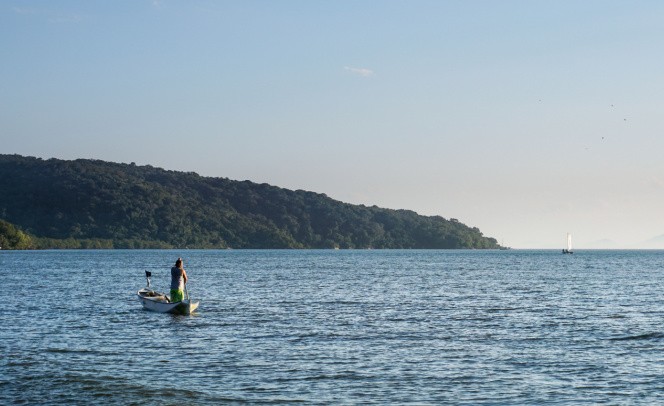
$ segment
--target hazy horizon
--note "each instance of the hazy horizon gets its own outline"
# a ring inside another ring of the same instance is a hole
[[[454,218],[513,248],[563,248],[567,232],[573,235],[575,248],[664,248],[664,219],[657,215],[664,202],[663,120],[661,116],[664,60],[664,3],[653,1],[622,2],[614,1],[410,1],[359,2],[255,1],[64,1],[54,2],[9,0],[0,5],[0,47],[4,55],[0,70],[0,152],[47,158],[71,159],[84,158],[147,165],[322,193],[341,201]]]

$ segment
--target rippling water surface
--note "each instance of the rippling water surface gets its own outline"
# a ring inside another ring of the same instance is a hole
[[[571,256],[549,251],[78,251],[0,252],[3,305],[0,314],[0,404],[214,404],[226,402],[269,403],[406,403],[529,404],[630,403],[651,404],[664,402],[663,251],[580,251]],[[167,290],[170,265],[181,255],[190,277],[189,294],[202,301],[197,315],[175,316],[143,311],[134,293],[145,285],[144,270],[152,271],[154,288]]]

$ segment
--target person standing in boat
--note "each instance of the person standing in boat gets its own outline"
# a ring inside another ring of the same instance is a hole
[[[171,302],[178,302],[184,300],[184,287],[187,282],[187,275],[185,270],[183,266],[183,262],[181,258],[178,258],[175,263],[175,264],[171,269],[171,287],[170,292],[171,298]]]

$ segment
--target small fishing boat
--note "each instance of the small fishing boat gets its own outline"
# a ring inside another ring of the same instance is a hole
[[[171,302],[169,297],[166,294],[156,291],[151,288],[151,272],[146,271],[147,286],[139,290],[137,294],[139,300],[145,309],[161,313],[167,313],[188,315],[196,310],[200,302],[194,302],[190,299],[186,285],[185,284],[186,299],[178,302]]]

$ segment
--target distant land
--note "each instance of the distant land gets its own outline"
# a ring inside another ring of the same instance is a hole
[[[438,216],[422,216],[412,211],[388,209],[343,203],[321,194],[301,190],[293,191],[265,184],[201,176],[192,172],[176,172],[153,167],[82,159],[69,161],[0,154],[0,246],[4,248],[332,248],[351,249],[500,249],[496,239],[484,236],[478,228]]]
[[[649,249],[664,249],[664,235],[659,235],[661,236],[654,237],[648,240],[643,242],[638,245],[642,248]]]
[[[609,239],[602,239],[596,241],[585,244],[586,245],[582,248],[589,249],[615,249],[620,248],[618,244],[614,241]]]
[[[628,250],[649,249],[661,250],[664,249],[664,235],[660,235],[641,242],[636,244],[621,244],[615,241],[608,239],[603,239],[584,244],[580,249],[624,249]]]

